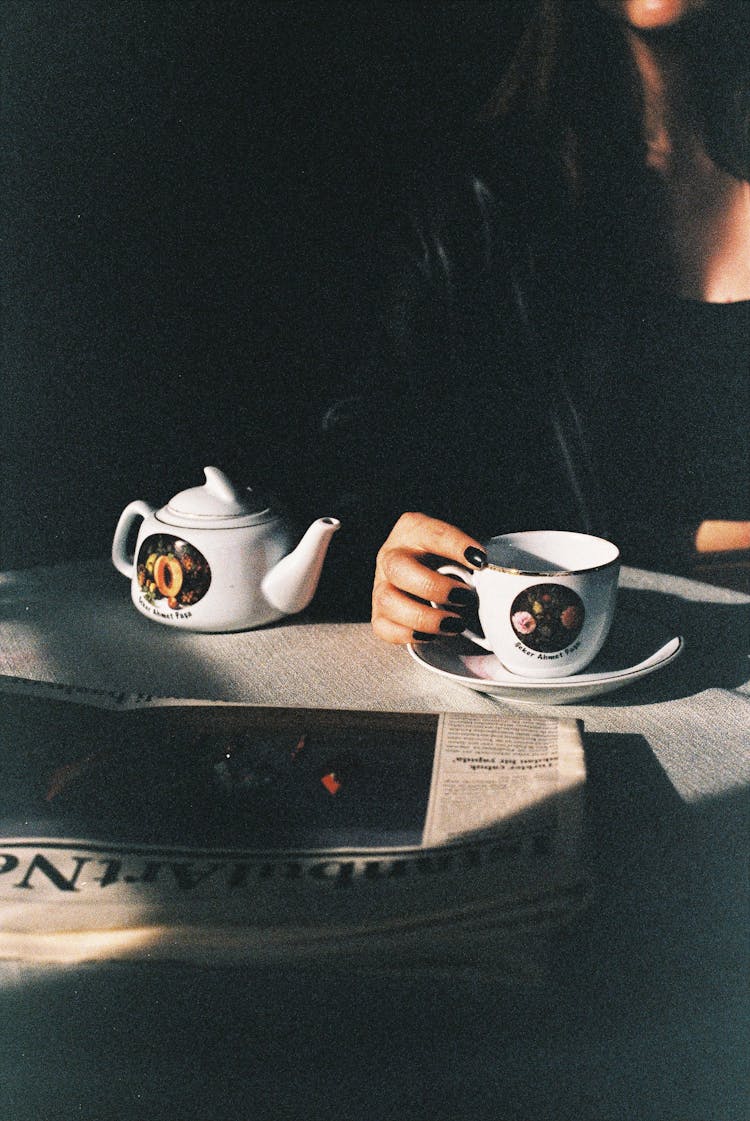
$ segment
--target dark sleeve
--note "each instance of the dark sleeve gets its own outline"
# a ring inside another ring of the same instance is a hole
[[[330,615],[332,610],[347,617],[368,618],[376,554],[401,513],[414,509],[440,515],[440,435],[450,411],[452,356],[445,321],[441,321],[439,296],[420,251],[418,233],[411,229],[379,246],[357,364],[342,376],[336,394],[314,400],[302,446],[302,469],[298,481],[288,491],[297,521],[327,513],[340,519],[342,526],[331,547],[316,601],[316,609]]]
[[[339,393],[315,403],[295,485],[296,507],[302,519],[328,513],[341,519],[342,527],[334,539],[316,601],[317,610],[368,618],[376,554],[400,515],[410,509],[450,522],[479,539],[509,529],[576,525],[566,504],[570,489],[562,478],[550,417],[557,395],[538,380],[543,367],[531,346],[517,300],[518,254],[508,240],[506,219],[480,181],[468,177],[437,190],[412,196],[403,228],[381,245],[359,358],[351,374],[342,378]]]

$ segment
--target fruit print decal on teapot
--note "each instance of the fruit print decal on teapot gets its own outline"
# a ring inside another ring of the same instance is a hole
[[[199,602],[208,591],[211,580],[211,570],[208,562],[199,550],[182,539],[164,534],[148,536],[141,544],[136,562],[137,579],[140,593],[150,605],[165,607],[175,611],[187,608]]]

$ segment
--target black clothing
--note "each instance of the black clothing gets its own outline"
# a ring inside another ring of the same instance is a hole
[[[329,587],[337,604],[347,596],[356,613],[367,615],[375,555],[399,515],[410,508],[450,522],[479,538],[503,531],[545,527],[579,529],[613,537],[627,561],[679,571],[682,554],[701,517],[748,516],[747,420],[748,304],[718,309],[650,298],[610,282],[605,268],[579,251],[592,241],[514,190],[492,191],[483,179],[463,177],[414,201],[405,229],[385,252],[373,337],[366,342],[366,358],[339,400],[322,408],[319,432],[308,441],[309,460],[301,482],[315,509],[341,517],[343,527],[327,564],[321,597]]]
[[[750,517],[750,462],[748,458],[748,420],[750,416],[750,301],[722,305],[666,298],[632,310],[627,323],[624,348],[603,362],[586,398],[581,400],[581,411],[590,436],[602,492],[607,496],[609,531],[637,559],[652,566],[680,566],[679,544],[686,548],[702,518],[743,519]]]

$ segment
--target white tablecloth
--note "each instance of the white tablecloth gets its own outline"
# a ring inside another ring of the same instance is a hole
[[[197,635],[149,621],[131,606],[128,583],[104,561],[0,574],[0,670],[2,674],[94,688],[167,696],[273,704],[408,711],[495,711],[498,701],[427,673],[399,649],[376,640],[368,624],[315,623],[294,616],[275,626],[237,634]],[[718,795],[749,782],[750,699],[750,596],[697,582],[625,568],[621,574],[621,606],[660,616],[670,634],[684,634],[687,647],[677,662],[640,683],[587,704],[565,706],[564,714],[582,718],[589,733],[614,733],[643,737],[683,799]]]
[[[250,1118],[439,1119],[485,1121],[738,1121],[747,1119],[746,1040],[748,953],[747,839],[750,726],[749,644],[750,596],[680,579],[625,569],[622,602],[655,613],[686,640],[686,651],[673,665],[634,686],[591,703],[544,710],[584,720],[591,794],[590,825],[602,888],[589,910],[561,938],[548,986],[532,992],[510,988],[472,973],[410,977],[397,970],[369,976],[115,964],[54,970],[9,966],[0,971],[0,1120],[31,1121]],[[133,610],[126,582],[103,562],[0,575],[0,674],[88,687],[206,699],[410,711],[494,711],[499,702],[426,673],[401,650],[377,642],[367,625],[320,623],[299,618],[246,634],[197,636],[155,625]]]

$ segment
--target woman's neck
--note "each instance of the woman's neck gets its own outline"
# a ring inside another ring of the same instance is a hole
[[[730,302],[750,298],[750,183],[735,178],[717,166],[708,155],[691,116],[691,103],[679,54],[670,45],[629,32],[629,44],[642,84],[644,115],[643,122],[647,167],[659,177],[665,192],[669,242],[679,295],[708,302]]]

